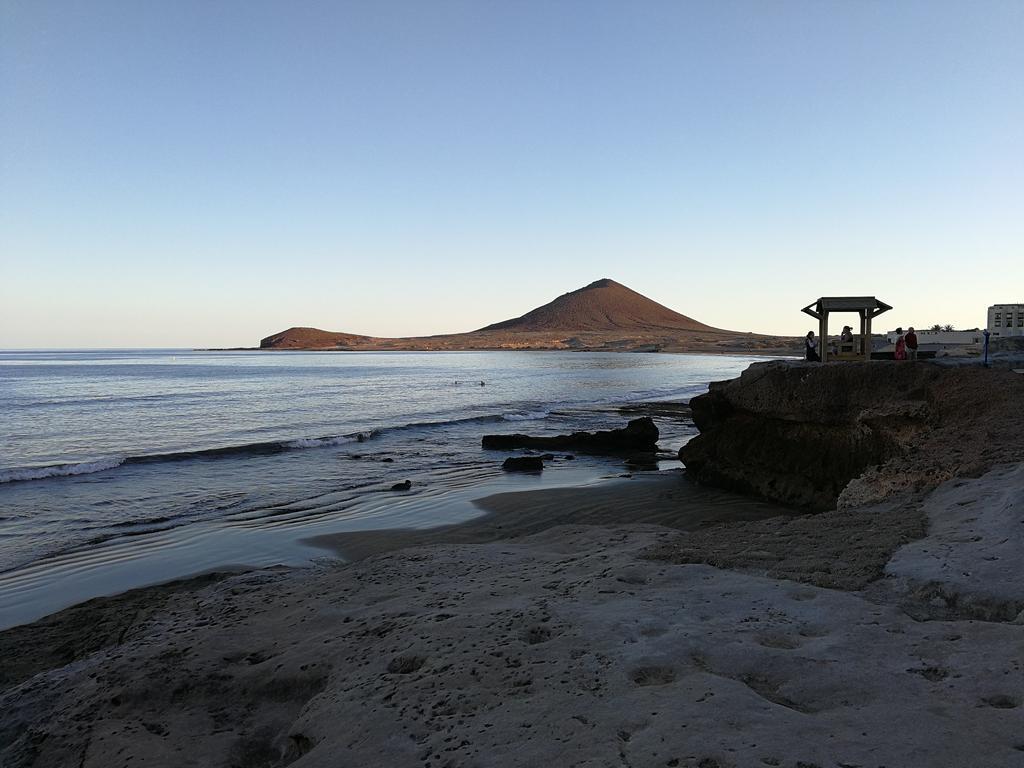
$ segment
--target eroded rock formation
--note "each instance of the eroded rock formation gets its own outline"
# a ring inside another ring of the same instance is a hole
[[[879,362],[825,365],[775,361],[751,365],[737,380],[712,383],[708,393],[691,400],[694,422],[702,433],[681,449],[679,458],[699,481],[807,508],[821,510],[882,500],[895,491],[924,491],[953,476],[975,475],[994,464],[1024,459],[1024,409],[1012,404],[1024,402],[1024,377],[1009,372],[972,368],[946,369],[935,365]]]

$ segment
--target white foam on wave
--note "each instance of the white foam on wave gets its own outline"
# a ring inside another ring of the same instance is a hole
[[[532,411],[534,412],[518,413],[509,413],[503,415],[503,419],[507,421],[520,421],[539,420],[547,418],[550,414],[548,411]]]
[[[96,461],[40,467],[19,468],[7,470],[0,470],[0,483],[34,480],[55,477],[88,474],[104,471],[118,467],[125,461],[121,458],[109,458]]]
[[[282,444],[285,448],[296,449],[328,447],[347,444],[359,441],[359,436],[340,436],[338,437],[312,438],[304,438],[286,442]]]

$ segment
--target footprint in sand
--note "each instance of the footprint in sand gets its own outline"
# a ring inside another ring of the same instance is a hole
[[[657,624],[649,624],[651,625],[646,625],[640,628],[640,635],[647,637],[658,637],[668,633],[668,628],[663,625]]]
[[[982,699],[983,703],[991,707],[1001,709],[1010,709],[1019,707],[1021,703],[1019,699],[1006,695],[998,694]]]
[[[798,648],[802,645],[801,641],[796,638],[779,634],[766,634],[756,638],[756,642],[763,647],[788,650],[792,650]]]
[[[919,675],[932,682],[937,682],[945,679],[949,676],[949,671],[941,667],[930,666],[919,668],[908,668],[906,672]]]
[[[811,626],[805,626],[799,629],[798,633],[801,637],[810,638],[818,638],[826,636],[831,632],[827,628]]]
[[[552,633],[549,628],[542,626],[534,626],[527,631],[525,639],[528,644],[533,645],[545,642],[551,639]]]
[[[401,674],[408,674],[417,671],[426,663],[426,657],[408,655],[410,656],[397,656],[390,661],[387,667],[388,673]]]
[[[635,669],[631,675],[633,682],[642,687],[651,686],[666,685],[674,682],[677,678],[676,672],[673,668],[665,666],[648,666]]]
[[[810,590],[797,590],[788,593],[788,597],[795,601],[809,601],[817,598],[817,593]]]

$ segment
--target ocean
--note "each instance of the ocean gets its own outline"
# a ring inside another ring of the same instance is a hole
[[[339,531],[446,525],[481,514],[471,500],[498,491],[592,484],[626,471],[621,458],[579,456],[552,462],[541,475],[508,474],[500,470],[507,453],[480,449],[481,436],[490,433],[554,434],[622,426],[653,401],[685,401],[705,390],[709,381],[735,377],[754,357],[626,353],[534,352],[206,352],[186,350],[0,351],[0,628],[23,623],[84,599],[216,569],[277,565],[303,566],[334,555],[305,542],[312,536]],[[692,423],[652,410],[661,433],[660,448],[673,453],[695,432]],[[411,480],[409,492],[391,491],[392,484]],[[680,467],[668,457],[662,467]]]

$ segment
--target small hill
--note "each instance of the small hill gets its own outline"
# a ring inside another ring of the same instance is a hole
[[[386,338],[327,331],[306,327],[295,327],[261,339],[260,348],[267,349],[372,351],[405,350],[559,350],[702,352],[772,354],[800,354],[802,341],[794,338],[763,336],[714,328],[670,309],[610,279],[602,279],[564,295],[519,317],[490,325],[475,331],[422,337]]]
[[[548,332],[555,331],[571,333],[592,332],[711,331],[718,330],[672,310],[610,279],[601,279],[575,291],[562,295],[550,302],[519,317],[487,326],[474,333],[499,331],[514,332]]]
[[[331,332],[309,327],[293,327],[260,340],[260,348],[289,349],[321,349],[364,345],[372,340],[371,337],[339,332]]]

